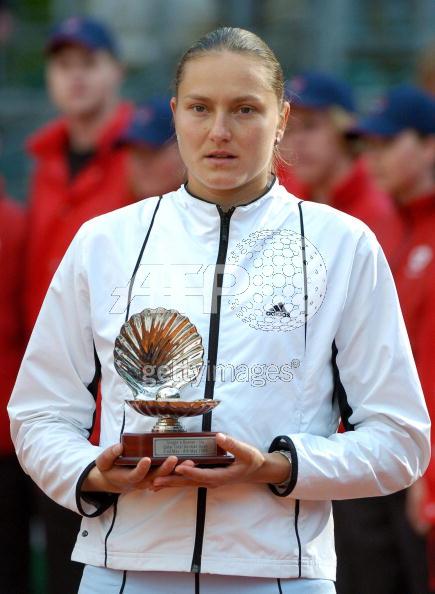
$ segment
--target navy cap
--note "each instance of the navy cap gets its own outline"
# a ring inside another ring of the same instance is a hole
[[[92,50],[105,50],[117,58],[118,50],[114,37],[108,28],[100,22],[91,18],[85,17],[70,17],[54,27],[51,32],[45,48],[46,53],[50,54],[65,45],[80,45]]]
[[[119,144],[138,145],[150,145],[157,148],[169,141],[174,134],[173,120],[169,97],[155,97],[137,107],[129,124],[121,134],[118,140]]]
[[[285,88],[287,97],[295,106],[316,109],[324,109],[336,106],[340,107],[349,112],[355,112],[355,104],[352,89],[348,84],[341,80],[328,74],[317,72],[306,72],[292,78],[286,82]]]
[[[364,135],[393,136],[407,129],[414,130],[424,135],[429,134],[435,134],[435,100],[431,95],[412,85],[401,85],[391,90],[384,98],[380,100],[376,110],[358,123],[356,131]]]

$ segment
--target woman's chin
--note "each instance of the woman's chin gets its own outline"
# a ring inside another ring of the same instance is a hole
[[[230,191],[240,187],[246,184],[247,182],[246,176],[228,175],[221,175],[208,175],[198,179],[199,183],[209,190],[212,191]]]

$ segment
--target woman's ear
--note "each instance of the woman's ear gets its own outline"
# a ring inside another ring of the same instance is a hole
[[[172,112],[173,116],[175,116],[177,104],[177,100],[176,97],[172,97],[170,100],[170,105]]]
[[[283,104],[280,115],[280,119],[279,124],[277,130],[277,136],[276,134],[277,139],[281,140],[285,132],[290,113],[290,105],[288,101],[284,101]]]

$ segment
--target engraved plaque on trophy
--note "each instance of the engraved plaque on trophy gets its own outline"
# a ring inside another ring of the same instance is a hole
[[[203,351],[202,340],[196,328],[187,317],[174,310],[159,308],[145,310],[132,316],[123,325],[115,342],[114,355],[114,368],[133,391],[133,398],[126,400],[127,404],[139,414],[158,418],[150,433],[122,433],[123,452],[116,463],[120,465],[134,465],[143,457],[149,457],[153,466],[160,465],[169,455],[175,455],[180,462],[188,459],[203,465],[225,465],[233,462],[235,458],[217,445],[215,432],[186,432],[180,420],[184,417],[202,415],[212,410],[219,404],[219,400],[203,399],[190,401],[181,399],[180,390],[196,379],[203,365]]]

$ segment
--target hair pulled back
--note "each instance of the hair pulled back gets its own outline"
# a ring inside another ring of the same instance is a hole
[[[262,39],[252,32],[239,28],[225,27],[221,27],[203,36],[197,41],[184,53],[179,62],[176,71],[174,82],[175,95],[177,96],[179,87],[182,81],[185,69],[187,63],[193,59],[198,58],[212,52],[228,51],[251,56],[259,60],[265,67],[268,74],[269,84],[276,96],[279,104],[281,105],[284,99],[284,78],[281,66],[274,53]]]

